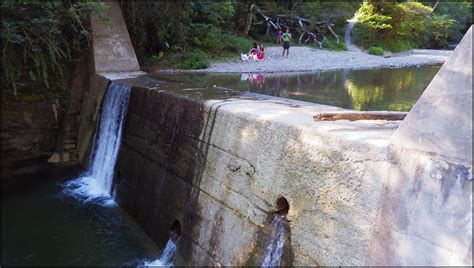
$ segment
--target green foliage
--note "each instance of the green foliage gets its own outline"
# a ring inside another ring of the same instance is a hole
[[[235,34],[225,34],[221,40],[224,44],[224,50],[230,52],[236,52],[236,53],[249,51],[248,50],[252,47],[253,42],[254,41],[250,39],[245,37],[239,36]]]
[[[209,64],[209,60],[227,57],[230,52],[237,56],[239,52],[247,51],[251,46],[253,41],[246,37],[240,36],[235,33],[238,22],[235,17],[238,5],[236,1],[207,2],[201,1],[180,1],[172,3],[168,1],[150,2],[123,2],[121,4],[133,44],[139,60],[142,65],[161,65],[185,68],[204,68]]]
[[[253,14],[252,24],[249,36],[242,36],[242,29],[248,18],[250,6],[254,5],[254,9],[261,9],[271,13],[278,13],[295,14],[315,20],[328,20],[332,17],[335,31],[342,35],[347,19],[351,17],[360,5],[360,1],[350,2],[313,2],[291,1],[237,1],[233,0],[213,2],[196,0],[190,1],[182,0],[174,2],[164,1],[146,2],[120,1],[130,35],[139,60],[142,65],[186,66],[188,68],[194,68],[189,60],[184,65],[185,55],[197,49],[207,54],[206,60],[226,58],[230,55],[238,57],[239,53],[248,51],[251,47],[254,39],[264,43],[274,42],[274,32],[270,31],[266,36],[266,27],[259,15]],[[324,47],[333,50],[346,50],[344,43],[337,45],[331,39]]]
[[[348,50],[344,41],[342,40],[340,40],[339,44],[337,44],[335,39],[329,38],[328,38],[326,42],[323,44],[323,48],[330,49],[328,50],[341,51],[346,51]]]
[[[450,19],[454,21],[454,23],[449,23],[446,28],[443,26],[438,25],[434,25],[434,27],[442,31],[439,31],[445,35],[439,35],[441,38],[445,37],[444,40],[448,43],[452,44],[456,44],[460,41],[464,34],[467,30],[473,23],[472,12],[473,12],[472,5],[472,1],[441,1],[438,5],[433,14],[438,18],[434,18],[434,23],[441,21],[445,21]],[[443,43],[445,41],[439,40]]]
[[[332,29],[337,33],[343,35],[345,27],[347,23],[346,21],[354,16],[354,14],[359,7],[362,1],[307,1],[298,5],[296,9],[296,13],[303,17],[316,21],[326,21],[331,20],[335,25]]]
[[[216,26],[222,29],[228,30],[232,30],[234,28],[234,24],[232,21],[232,19],[235,14],[236,3],[233,1],[211,2],[206,2],[196,1],[192,3],[193,16],[195,23],[203,23]]]
[[[87,14],[92,10],[103,13],[106,8],[105,4],[89,2],[34,2],[28,3],[12,1],[3,1],[1,5],[3,13],[2,20],[2,76],[4,80],[2,92],[2,102],[11,97],[26,95],[36,95],[44,97],[61,98],[67,90],[67,83],[71,77],[74,62],[90,44],[90,36],[88,27],[84,23]]]
[[[336,39],[334,38],[329,38],[322,44],[323,49],[326,49],[332,51],[346,51],[348,50],[346,45],[344,41],[342,40],[340,40],[339,44],[336,43]],[[315,44],[313,44],[310,46],[317,49],[321,49],[319,45]]]
[[[396,40],[388,39],[383,42],[383,48],[388,51],[397,52],[405,51],[417,48],[418,44],[414,41],[410,40]]]
[[[387,50],[394,51],[400,51],[419,47],[432,48],[444,48],[448,46],[450,42],[458,42],[469,26],[472,21],[472,4],[465,1],[459,1],[455,4],[451,3],[441,2],[435,10],[426,3],[412,1],[404,2],[390,2],[366,1],[357,12],[358,23],[355,28],[356,37],[355,42],[361,46],[367,48],[373,46],[379,46]]]
[[[368,49],[368,53],[374,55],[378,55],[380,56],[384,55],[384,51],[383,48],[377,47],[371,47]]]
[[[184,60],[182,64],[183,69],[184,68],[191,69],[203,69],[208,67],[209,65],[209,61],[208,56],[204,51],[197,49],[196,49],[189,52],[184,56]]]

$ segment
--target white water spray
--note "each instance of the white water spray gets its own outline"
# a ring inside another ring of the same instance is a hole
[[[142,267],[164,266],[171,267],[169,266],[174,266],[175,259],[176,255],[176,244],[171,240],[173,239],[169,239],[163,252],[159,259],[149,262],[145,261]]]
[[[272,226],[272,230],[270,239],[267,243],[265,250],[264,256],[264,260],[261,267],[272,266],[279,266],[280,264],[284,244],[286,228],[285,227],[284,218],[278,215],[276,215],[273,220],[271,224]]]
[[[127,111],[130,94],[130,86],[128,86],[111,82],[109,86],[103,102],[102,112],[99,126],[96,135],[96,140],[94,141],[90,161],[90,167],[85,174],[74,180],[65,183],[64,193],[74,197],[84,202],[97,201],[105,205],[115,204],[111,196],[114,169],[116,160],[120,146],[123,127]]]

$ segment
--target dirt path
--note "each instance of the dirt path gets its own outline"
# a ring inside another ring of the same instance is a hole
[[[345,41],[344,39],[347,48],[349,51],[362,52],[362,50],[354,44],[352,42],[352,32],[354,27],[357,22],[358,21],[354,18],[350,20],[348,20],[348,24],[345,30],[345,36],[344,34]]]

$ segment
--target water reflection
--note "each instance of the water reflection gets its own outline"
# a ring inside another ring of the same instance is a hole
[[[190,87],[203,89],[201,93],[191,96],[199,98],[222,98],[238,95],[238,92],[251,92],[280,97],[300,100],[358,110],[382,110],[409,111],[439,70],[440,66],[423,66],[394,69],[376,69],[348,71],[350,70],[310,73],[295,73],[276,74],[270,73],[220,74],[191,74],[159,75],[160,79],[173,79],[182,82],[181,88]],[[226,89],[224,96],[215,89]]]

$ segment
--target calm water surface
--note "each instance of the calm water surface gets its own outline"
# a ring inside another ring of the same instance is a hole
[[[12,196],[8,196],[2,199],[2,265],[45,265],[49,266],[58,265],[64,266],[75,265],[89,266],[94,265],[109,266],[136,265],[145,259],[153,259],[159,255],[159,251],[154,244],[139,228],[128,215],[123,212],[119,207],[104,207],[93,203],[84,205],[79,203],[75,200],[58,196],[57,193],[61,191],[60,181],[49,178],[37,178],[46,181],[30,191]]]
[[[417,67],[359,70],[350,71],[346,70],[325,72],[292,74],[266,74],[262,73],[244,74],[163,74],[157,75],[158,79],[180,81],[179,87],[175,85],[170,88],[195,98],[219,98],[231,96],[237,96],[243,92],[250,92],[336,106],[344,108],[359,110],[380,110],[409,111],[439,70],[441,66],[431,65]]]

